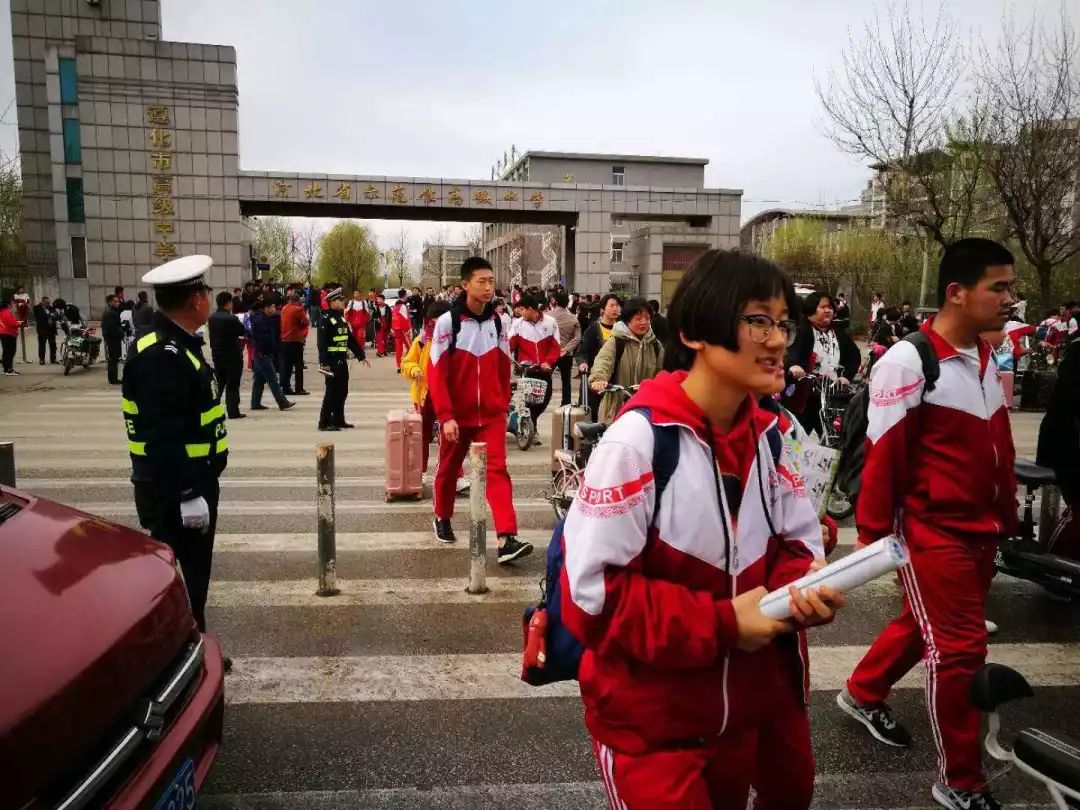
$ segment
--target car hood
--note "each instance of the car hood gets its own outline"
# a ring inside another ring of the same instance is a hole
[[[54,503],[0,487],[0,501],[22,501],[22,509],[0,524],[0,697],[0,760],[9,765],[4,794],[18,805],[77,775],[104,751],[112,736],[195,631],[183,583],[174,569],[172,550],[146,535]]]

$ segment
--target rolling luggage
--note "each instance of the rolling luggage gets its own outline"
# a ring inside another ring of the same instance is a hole
[[[420,414],[411,411],[393,410],[387,414],[385,438],[386,460],[386,501],[402,497],[422,498],[422,479],[423,457],[422,418]]]
[[[557,450],[564,450],[576,453],[579,447],[580,439],[574,434],[574,427],[580,422],[586,419],[585,403],[587,403],[588,392],[587,375],[582,375],[578,405],[562,406],[552,411],[552,417],[550,462],[553,470],[557,467],[555,456]]]

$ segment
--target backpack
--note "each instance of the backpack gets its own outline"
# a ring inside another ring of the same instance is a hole
[[[580,641],[562,624],[562,572],[565,560],[563,533],[566,517],[557,522],[547,549],[546,572],[541,584],[541,598],[537,604],[526,608],[523,618],[523,628],[525,652],[520,678],[528,684],[538,686],[565,680],[576,680],[584,648]],[[654,440],[653,473],[655,485],[655,505],[652,528],[659,513],[659,503],[668,483],[678,464],[679,456],[679,429],[676,425],[652,426]],[[649,409],[637,409],[649,419]]]
[[[614,363],[611,376],[609,380],[609,384],[616,384],[619,367],[623,354],[625,350],[627,341],[616,339]],[[659,340],[654,340],[651,344],[657,366],[659,366],[659,361],[662,345]]]
[[[451,354],[456,351],[456,345],[457,337],[461,329],[461,311],[454,306],[449,310],[451,317],[452,332],[450,343],[447,352]],[[491,317],[495,325],[496,333],[497,342],[502,335],[502,319],[498,312],[493,311]]]
[[[851,504],[855,506],[861,487],[861,476],[865,462],[865,443],[868,425],[869,384],[857,392],[849,403],[842,418],[840,451],[835,478],[835,486],[846,495]],[[914,345],[920,357],[925,384],[922,396],[934,390],[940,374],[939,362],[928,335],[920,330],[907,335],[902,340]]]

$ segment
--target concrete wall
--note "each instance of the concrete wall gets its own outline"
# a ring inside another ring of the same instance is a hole
[[[620,163],[582,159],[557,159],[529,156],[529,180],[535,182],[562,183],[568,174],[573,174],[573,183],[584,184],[613,185],[612,167],[616,165],[624,166],[625,172],[624,185],[699,189],[704,187],[704,166],[668,163]]]

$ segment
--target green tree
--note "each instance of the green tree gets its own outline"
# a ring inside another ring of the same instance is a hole
[[[379,287],[378,270],[378,248],[368,228],[353,221],[340,221],[321,237],[314,282],[319,285],[332,281],[338,282],[349,295],[356,288],[370,289]]]
[[[6,289],[13,288],[24,281],[26,266],[21,226],[22,222],[21,202],[22,192],[21,176],[17,159],[8,159],[0,154],[0,288]]]
[[[268,279],[284,281],[293,280],[296,276],[293,253],[293,235],[291,226],[288,220],[282,217],[257,217],[254,222],[256,234],[256,249],[259,262],[264,262],[270,265],[267,275]]]

